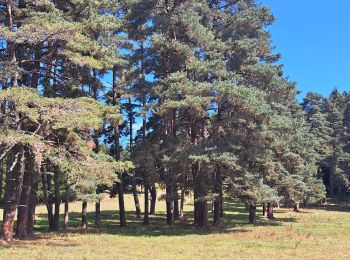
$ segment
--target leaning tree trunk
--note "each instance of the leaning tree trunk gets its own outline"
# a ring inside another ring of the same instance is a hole
[[[28,223],[29,207],[31,192],[31,188],[34,166],[35,168],[34,161],[32,160],[28,160],[28,161],[25,165],[25,170],[23,180],[22,191],[20,200],[17,212],[17,220],[16,237],[19,239],[26,239],[28,235]]]
[[[87,201],[84,200],[82,204],[82,216],[81,218],[82,222],[81,227],[84,229],[88,228],[87,227]]]
[[[156,203],[157,197],[157,192],[155,184],[153,184],[150,191],[151,198],[150,209],[150,214],[155,214]]]
[[[249,207],[249,222],[252,224],[256,224],[256,205],[252,204],[250,204]]]
[[[55,170],[54,177],[54,191],[55,195],[54,200],[55,205],[54,216],[53,226],[53,230],[59,230],[59,225],[60,207],[61,202],[60,187],[60,178],[59,173],[56,168]]]
[[[15,155],[12,164],[8,170],[8,176],[6,185],[6,189],[7,193],[4,208],[4,215],[1,234],[1,238],[7,241],[13,240],[13,229],[16,212],[21,195],[23,179],[25,168],[25,163],[24,148],[25,147],[21,146],[16,149],[14,147]]]
[[[134,172],[131,177],[132,190],[134,201],[136,213],[136,216],[139,220],[141,217],[141,211],[140,204],[138,196],[136,182],[134,174]]]
[[[273,207],[272,203],[268,203],[267,206],[267,218],[271,220],[272,219],[274,219],[273,211]]]

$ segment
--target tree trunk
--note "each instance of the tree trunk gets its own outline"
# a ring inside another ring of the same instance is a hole
[[[139,220],[141,217],[141,211],[140,204],[137,191],[136,183],[134,174],[132,174],[131,178],[132,186],[132,190],[134,201],[136,213],[136,216]]]
[[[249,205],[249,222],[252,224],[256,224],[256,205]]]
[[[181,189],[180,202],[180,218],[182,219],[184,216],[184,209],[185,193],[185,189],[183,188]]]
[[[67,184],[66,191],[66,195],[64,203],[64,231],[67,231],[68,230],[69,222],[69,188]]]
[[[296,204],[295,202],[294,208],[294,212],[300,212],[300,204],[298,201]]]
[[[118,174],[119,178],[119,182],[117,185],[118,192],[119,208],[120,222],[120,226],[122,227],[126,226],[126,217],[125,208],[124,197],[123,184],[123,180],[122,173],[120,173]]]
[[[265,216],[266,214],[266,205],[264,202],[262,205],[262,215]]]
[[[170,227],[171,226],[174,224],[174,207],[173,198],[172,185],[167,185],[166,188],[166,203],[167,219],[167,223]]]
[[[47,207],[47,214],[48,218],[49,230],[53,230],[53,225],[54,219],[53,214],[52,199],[51,201],[52,196],[48,194],[52,193],[51,192],[51,185],[50,176],[46,174],[45,170],[44,173],[42,175],[42,185],[46,207]]]
[[[150,214],[155,214],[156,203],[157,197],[157,192],[155,184],[153,184],[151,188],[150,194],[151,196]]]
[[[69,209],[70,191],[70,186],[68,180],[66,180],[65,186],[65,190],[64,207],[64,228],[63,226],[64,231],[67,231],[69,226]]]
[[[217,227],[220,223],[221,214],[220,213],[222,200],[220,192],[221,192],[221,172],[219,166],[217,166],[213,177],[214,189],[214,193],[217,194],[217,198],[216,196],[213,203],[213,224]]]
[[[273,210],[273,205],[270,203],[268,203],[267,206],[267,218],[271,220],[272,219],[274,219]]]
[[[54,178],[54,186],[55,198],[54,196],[55,206],[54,219],[53,226],[53,230],[59,230],[59,225],[60,207],[61,202],[60,189],[60,178],[59,173],[57,169],[55,169]]]
[[[34,234],[35,214],[36,207],[38,198],[37,196],[39,180],[41,163],[36,163],[34,170],[34,174],[33,172],[31,187],[30,198],[28,213],[28,218],[27,233],[28,237],[33,236]],[[32,159],[35,160],[35,158]]]
[[[208,230],[209,228],[208,211],[207,202],[205,198],[206,194],[205,185],[204,183],[199,183],[198,191],[198,195],[199,195],[197,200],[198,222],[197,224],[200,229],[204,230]]]
[[[16,45],[14,41],[9,40],[7,43],[8,53],[9,56],[8,59],[12,64],[15,68],[16,72],[15,70],[13,77],[11,79],[11,86],[14,87],[18,86],[18,76],[19,78],[18,72],[18,68],[16,54]],[[7,23],[8,29],[12,32],[14,31],[13,20],[13,12],[12,8],[13,2],[12,0],[7,0],[5,1],[6,5],[6,13]]]
[[[198,163],[196,163],[194,178],[194,190],[195,190],[197,194],[197,198],[195,202],[195,206],[197,218],[197,224],[198,228],[204,230],[208,230],[209,228],[208,209],[206,197],[207,196],[205,175],[200,173],[200,167]]]
[[[6,184],[6,188],[7,192],[6,199],[4,207],[4,215],[1,234],[1,238],[5,240],[5,241],[9,241],[13,239],[13,229],[16,212],[21,195],[23,179],[25,168],[25,163],[24,150],[23,146],[16,148],[15,150],[16,155],[14,157],[13,163],[9,169],[10,173],[8,181]]]
[[[125,210],[123,184],[123,177],[121,172],[118,173],[119,182],[117,183],[118,197],[119,204],[120,226],[122,227],[126,226],[126,217]],[[118,83],[117,80],[117,70],[118,70],[117,66],[114,66],[113,69],[113,76],[112,74],[113,80],[113,98],[112,102],[113,106],[115,106],[119,105]],[[121,160],[120,159],[120,140],[119,142],[120,135],[119,126],[115,126],[115,138],[114,142],[115,146],[115,156],[117,161]]]
[[[193,187],[194,205],[194,223],[195,225],[198,224],[198,212],[199,214],[198,207],[198,195],[197,186],[195,182],[196,182],[197,174],[197,166],[198,165],[194,164],[192,166],[193,183],[194,187]]]
[[[148,174],[145,169],[145,175],[144,186],[145,184],[144,191],[144,216],[143,223],[144,225],[148,225],[149,223],[149,187],[148,178]]]
[[[26,239],[28,235],[28,217],[29,211],[28,213],[31,191],[31,186],[33,174],[34,165],[34,161],[32,160],[28,160],[28,162],[24,164],[26,169],[25,169],[24,173],[22,189],[20,201],[18,207],[17,214],[17,218],[16,237],[19,239]],[[28,158],[28,153],[27,156]]]
[[[82,206],[82,222],[81,227],[84,229],[88,228],[87,227],[87,201],[83,201]]]
[[[177,185],[174,185],[174,212],[174,220],[179,220],[180,216],[179,203],[179,198],[177,189]]]
[[[98,228],[100,226],[101,214],[100,205],[101,207],[101,202],[99,199],[95,204],[95,224]]]

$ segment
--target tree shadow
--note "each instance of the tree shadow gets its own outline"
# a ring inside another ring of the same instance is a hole
[[[199,235],[205,235],[219,233],[249,232],[252,225],[248,223],[248,213],[241,202],[232,200],[224,202],[224,216],[221,221],[220,225],[215,227],[212,225],[209,230],[199,230],[193,223],[193,212],[190,210],[184,212],[184,217],[176,221],[173,226],[166,225],[166,216],[164,212],[160,212],[154,215],[149,215],[149,220],[150,224],[146,226],[142,224],[142,219],[137,218],[134,211],[126,211],[127,227],[119,227],[119,214],[117,210],[105,210],[101,211],[101,219],[100,226],[94,225],[95,212],[91,212],[87,213],[88,225],[86,229],[81,229],[81,213],[72,211],[69,215],[69,227],[67,231],[63,231],[63,214],[60,215],[60,228],[58,232],[52,232],[48,231],[48,222],[46,214],[38,214],[36,218],[35,227],[36,236],[32,239],[36,241],[44,240],[57,234],[60,238],[74,234],[109,234],[123,236],[142,237],[176,236]],[[263,216],[260,209],[257,213],[257,224],[254,226],[281,226],[286,222],[296,222],[297,220],[293,218],[276,218],[270,221]],[[210,221],[211,225],[213,212],[209,211]],[[60,242],[54,241],[53,246],[60,246]],[[211,203],[209,203],[207,208],[211,209]]]
[[[337,198],[335,199],[327,199],[325,204],[320,204],[311,206],[310,208],[317,210],[335,211],[340,212],[350,212],[350,198]]]

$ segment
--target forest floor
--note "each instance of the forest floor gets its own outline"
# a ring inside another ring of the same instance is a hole
[[[80,220],[81,202],[70,203],[70,232],[47,233],[46,210],[45,206],[38,206],[37,211],[36,235],[34,239],[25,241],[16,241],[10,244],[0,243],[0,259],[137,259],[280,259],[350,259],[350,203],[345,201],[328,201],[326,205],[321,206],[310,209],[302,209],[301,213],[295,213],[290,209],[275,209],[276,220],[270,222],[258,214],[258,225],[252,226],[247,224],[247,213],[241,204],[234,202],[225,203],[225,215],[222,225],[218,228],[213,228],[208,232],[201,232],[191,225],[191,211],[193,207],[190,200],[187,201],[185,219],[176,223],[175,227],[167,227],[165,223],[164,210],[164,201],[157,202],[157,215],[149,217],[151,224],[147,227],[143,226],[140,220],[135,219],[132,195],[127,195],[126,207],[128,215],[128,227],[121,229],[118,225],[117,199],[106,198],[101,204],[101,228],[94,228],[94,203],[89,203],[89,227],[85,232],[80,229]]]

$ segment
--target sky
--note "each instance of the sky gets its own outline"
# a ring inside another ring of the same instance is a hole
[[[273,45],[276,46],[276,52],[281,53],[282,57],[281,62],[284,66],[285,75],[297,83],[297,88],[302,91],[298,98],[302,98],[308,91],[313,91],[318,92],[324,95],[328,95],[335,87],[340,90],[350,90],[350,9],[350,0],[334,0],[330,1],[322,0],[260,0],[264,5],[269,6],[276,19],[275,23],[267,29],[272,33]]]

